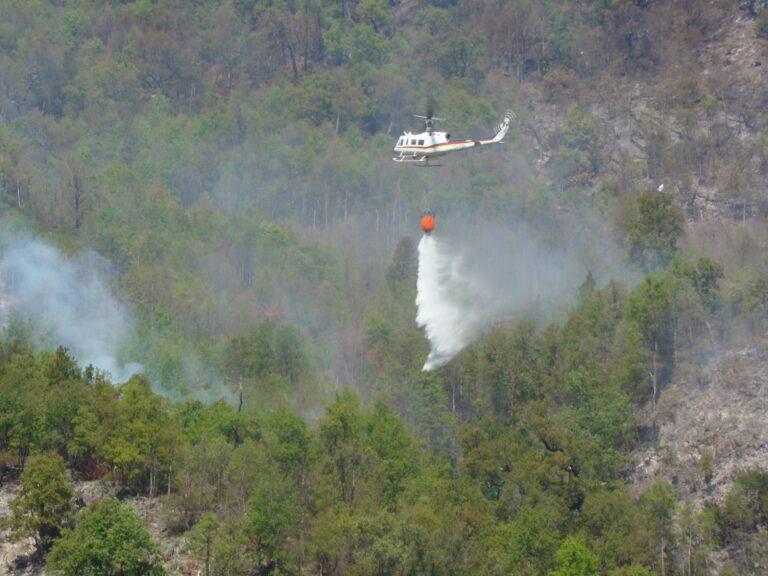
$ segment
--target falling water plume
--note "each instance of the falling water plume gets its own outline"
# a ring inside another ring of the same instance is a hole
[[[419,257],[417,287],[417,324],[425,330],[431,349],[423,369],[428,371],[445,364],[473,340],[482,330],[485,324],[485,315],[482,309],[487,308],[489,295],[483,289],[468,273],[462,256],[451,251],[450,247],[441,243],[432,235],[424,235],[419,243],[418,252]]]

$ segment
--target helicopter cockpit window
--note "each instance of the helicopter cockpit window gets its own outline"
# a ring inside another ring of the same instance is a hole
[[[416,144],[416,140],[415,139],[411,139],[410,143],[411,145],[415,145]]]
[[[421,138],[418,142],[418,145],[422,145],[424,144],[424,140],[422,139]]]
[[[402,146],[403,144],[403,138],[401,137],[398,141],[398,146]]]

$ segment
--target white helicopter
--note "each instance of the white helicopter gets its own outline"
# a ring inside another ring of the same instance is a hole
[[[515,116],[513,110],[507,110],[502,122],[498,127],[495,134],[492,138],[473,140],[469,139],[463,140],[450,140],[450,134],[446,132],[434,131],[433,126],[433,121],[445,121],[441,118],[432,117],[432,108],[431,103],[428,107],[426,116],[415,115],[416,117],[424,119],[424,130],[420,133],[404,132],[399,138],[393,150],[397,156],[392,159],[399,163],[420,163],[424,166],[430,166],[428,160],[446,155],[450,153],[490,144],[501,143],[508,131],[510,122]]]

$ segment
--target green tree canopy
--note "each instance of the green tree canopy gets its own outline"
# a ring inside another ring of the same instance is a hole
[[[597,560],[594,554],[589,548],[584,541],[576,537],[571,536],[567,538],[556,552],[555,557],[556,568],[551,574],[551,576],[597,576]]]
[[[655,192],[647,192],[640,196],[635,205],[635,214],[626,225],[627,231],[627,240],[630,259],[639,265],[646,271],[654,271],[664,267],[671,259],[677,249],[677,242],[683,233],[684,216],[681,209],[674,202],[674,196]]]
[[[163,570],[158,547],[152,540],[141,519],[129,506],[112,497],[108,497],[84,509],[79,518],[76,528],[65,532],[47,556],[48,565],[52,572],[64,576],[93,576],[100,575],[129,576],[155,576],[163,574]]]
[[[17,535],[32,536],[39,556],[48,550],[70,519],[72,510],[73,489],[68,479],[63,459],[55,453],[42,453],[31,457],[21,477],[21,488],[19,493],[11,503],[12,517],[12,525]]]

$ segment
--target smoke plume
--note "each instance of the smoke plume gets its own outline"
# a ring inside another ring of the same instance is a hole
[[[104,259],[91,252],[81,254],[75,259],[67,259],[55,248],[39,240],[14,238],[1,243],[4,249],[0,255],[0,288],[10,297],[11,307],[35,324],[35,331],[46,335],[45,339],[55,346],[64,345],[83,367],[89,364],[107,373],[116,381],[121,382],[143,369],[141,364],[121,362],[118,355],[123,339],[128,335],[130,328],[129,314],[112,295],[103,277],[108,267]]]

